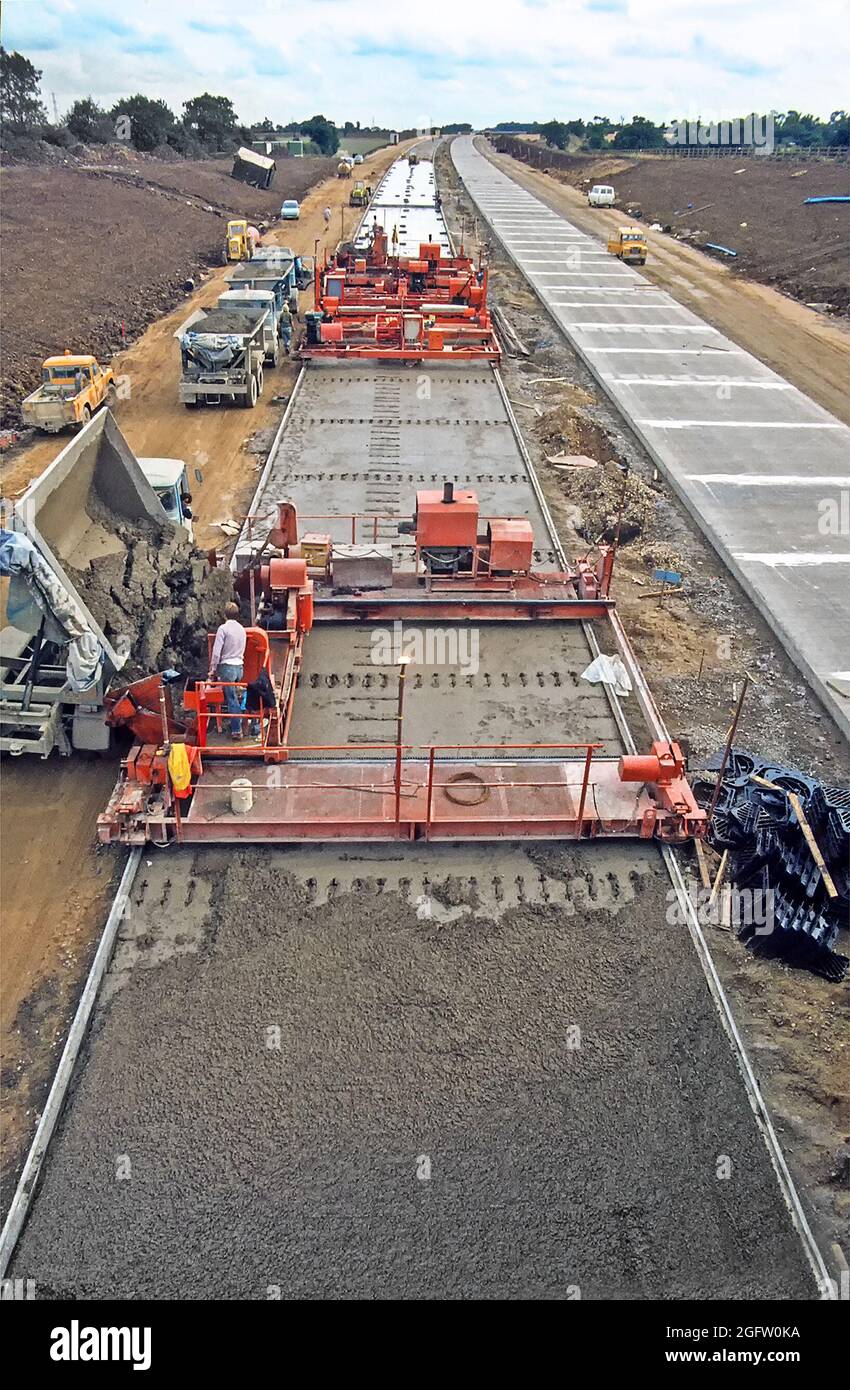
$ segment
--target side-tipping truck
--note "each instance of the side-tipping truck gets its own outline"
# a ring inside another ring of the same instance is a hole
[[[109,594],[100,594],[101,611],[86,587],[87,577],[106,559],[122,570],[134,565],[133,536],[156,537],[158,550],[183,557],[192,550],[184,503],[190,500],[183,460],[136,459],[108,409],[91,419],[4,514],[0,531],[0,572],[8,581],[5,602],[5,624],[0,631],[0,751],[8,755],[36,754],[45,760],[55,748],[65,757],[75,750],[107,752],[110,732],[104,721],[104,697],[109,685],[133,655],[133,636],[109,629]]]
[[[189,409],[202,403],[218,404],[229,399],[247,408],[254,408],[263,389],[263,365],[266,352],[264,330],[268,320],[268,310],[256,308],[217,308],[196,310],[174,334],[180,345],[181,369],[178,398]]]

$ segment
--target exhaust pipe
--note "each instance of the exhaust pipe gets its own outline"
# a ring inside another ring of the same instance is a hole
[[[444,504],[450,504],[454,502],[454,497],[453,482],[445,480],[443,490],[443,496],[442,500]]]

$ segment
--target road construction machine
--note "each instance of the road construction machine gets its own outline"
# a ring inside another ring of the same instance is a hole
[[[250,260],[259,240],[259,234],[255,228],[250,227],[246,219],[231,219],[227,224],[225,251],[225,262],[234,262]]]

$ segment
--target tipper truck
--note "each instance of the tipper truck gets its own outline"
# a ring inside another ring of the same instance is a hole
[[[5,514],[0,535],[0,573],[10,580],[5,603],[5,625],[0,632],[0,751],[13,756],[31,752],[46,759],[55,747],[65,756],[74,750],[107,751],[110,733],[104,721],[104,695],[110,683],[132,655],[132,636],[107,635],[105,619],[99,623],[86,596],[85,579],[105,559],[124,571],[133,564],[132,535],[147,530],[163,553],[171,548],[182,557],[192,542],[185,505],[190,499],[183,460],[136,459],[107,409],[89,422]],[[103,596],[105,614],[110,598]]]
[[[56,433],[67,427],[80,427],[87,423],[98,408],[109,400],[114,388],[114,376],[111,366],[102,368],[95,357],[89,354],[75,355],[66,350],[63,354],[47,358],[42,365],[42,381],[39,387],[24,399],[21,408],[23,423],[47,433]]]
[[[200,403],[219,404],[224,400],[233,400],[250,409],[255,406],[263,388],[263,364],[266,351],[264,331],[269,317],[268,309],[227,307],[195,311],[174,334],[180,345],[182,369],[178,399],[191,409]]]
[[[263,341],[266,365],[279,366],[281,351],[279,328],[280,310],[272,290],[249,287],[229,290],[221,294],[217,301],[219,309],[254,309],[266,312],[267,317],[263,327]]]
[[[296,281],[295,261],[294,256],[279,255],[266,257],[236,266],[226,276],[228,287],[233,290],[258,289],[270,292],[274,295],[276,319],[280,316],[283,306],[288,303],[291,313],[296,313],[298,308],[298,285]]]

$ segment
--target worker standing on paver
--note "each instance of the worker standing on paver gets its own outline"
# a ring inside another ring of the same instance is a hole
[[[233,716],[240,716],[242,704],[241,693],[234,684],[242,680],[247,631],[239,620],[239,606],[231,601],[225,606],[224,620],[217,630],[214,641],[208,676],[210,682],[217,679],[224,683],[224,699],[227,710]],[[232,739],[239,740],[243,738],[241,718],[230,719],[230,733]]]
[[[279,324],[279,335],[283,343],[286,354],[290,354],[292,334],[292,320],[290,310],[288,304],[284,304],[280,317]]]

